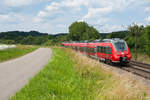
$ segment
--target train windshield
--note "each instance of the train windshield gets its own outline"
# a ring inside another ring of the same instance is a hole
[[[115,42],[114,44],[117,51],[119,51],[123,52],[123,51],[127,50],[127,47],[125,42]]]

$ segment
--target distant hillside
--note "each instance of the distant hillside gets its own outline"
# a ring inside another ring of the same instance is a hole
[[[53,37],[61,36],[65,36],[69,33],[57,33],[59,34],[54,34]]]
[[[107,35],[107,38],[119,38],[123,39],[128,35],[128,31],[115,31],[117,32],[113,32]]]
[[[106,37],[110,34],[108,33],[100,33],[101,37],[102,35],[102,39],[108,38]]]
[[[42,33],[35,31],[26,32],[20,31],[10,31],[6,32],[0,32],[0,38],[7,36],[9,37],[13,36],[11,37],[17,36],[21,36],[25,37],[30,36],[44,36],[49,34],[45,33]]]

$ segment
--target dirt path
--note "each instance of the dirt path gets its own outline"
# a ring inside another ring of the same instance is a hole
[[[24,56],[17,59],[12,60],[2,63],[0,63],[0,100],[7,100],[13,95],[27,83],[29,79],[35,75],[44,65],[48,63],[49,58],[51,57],[51,53],[52,53],[50,48],[41,48],[37,50]]]

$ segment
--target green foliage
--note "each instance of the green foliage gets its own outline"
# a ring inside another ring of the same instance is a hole
[[[139,49],[143,48],[145,43],[145,39],[144,41],[145,35],[144,30],[145,30],[144,26],[139,26],[135,24],[136,25],[130,26],[128,28],[129,33],[128,36],[125,38],[127,38],[127,42],[130,48],[133,49],[134,48],[135,50],[135,44],[136,44],[139,51],[141,51]],[[137,36],[137,41],[136,39]]]
[[[61,34],[52,35],[43,33],[40,33],[35,31],[25,32],[15,31],[11,31],[9,32],[1,32],[0,35],[0,43],[5,44],[16,44],[31,45],[46,45],[50,44],[53,45],[60,44],[63,40],[64,42],[66,38],[66,34],[61,33]],[[49,42],[51,43],[48,43]]]
[[[116,31],[118,32],[113,32],[107,35],[107,38],[119,38],[123,39],[128,35],[128,31]]]
[[[150,26],[147,26],[145,30],[145,34],[143,36],[144,38],[143,39],[145,43],[144,47],[146,48],[146,52],[150,55]]]
[[[92,40],[101,38],[100,34],[99,33],[94,27],[90,26],[85,22],[76,22],[72,23],[69,27],[69,33],[67,37],[68,40],[78,41],[83,40]]]

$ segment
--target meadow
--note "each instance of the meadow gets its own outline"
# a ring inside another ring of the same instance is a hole
[[[29,46],[21,45],[17,45],[17,47],[15,48],[11,48],[4,50],[0,50],[0,62],[2,62],[16,58],[22,56],[35,50],[39,47],[35,46]]]
[[[114,73],[103,68],[103,64],[101,64],[97,61],[75,52],[69,49],[56,48],[52,48],[53,52],[53,54],[51,59],[47,65],[36,75],[19,91],[13,96],[9,99],[12,100],[148,100],[149,95],[144,88],[139,85],[137,81],[130,80],[130,78],[126,77],[119,77],[114,74]]]

